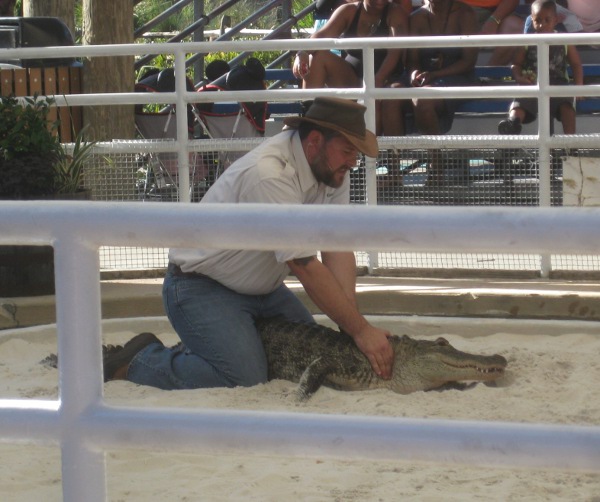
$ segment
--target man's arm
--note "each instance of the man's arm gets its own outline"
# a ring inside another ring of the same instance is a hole
[[[348,297],[345,290],[349,286],[345,280],[343,286],[337,279],[333,271],[314,256],[296,259],[287,262],[292,273],[299,279],[308,295],[318,308],[337,324],[342,330],[351,336],[359,349],[368,358],[375,373],[384,378],[390,378],[393,362],[393,351],[387,339],[390,333],[370,325],[357,309],[355,302]],[[338,273],[348,266],[347,258],[343,258],[344,265],[332,268]],[[332,258],[331,253],[327,260]]]
[[[358,308],[356,300],[356,261],[354,253],[350,252],[321,252],[321,258],[322,262],[331,272],[339,283],[346,296],[355,308]]]

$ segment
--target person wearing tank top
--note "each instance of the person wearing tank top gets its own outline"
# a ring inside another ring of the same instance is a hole
[[[387,0],[364,0],[345,4],[336,9],[326,24],[318,31],[312,34],[311,38],[339,38],[404,36],[408,35],[408,13],[401,4]],[[299,51],[294,59],[293,72],[296,77],[303,79],[303,88],[314,88],[331,87],[340,88],[361,86],[362,77],[362,50],[353,50],[339,56],[327,50],[310,52]],[[399,78],[404,68],[404,50],[375,50],[375,86],[384,87]],[[379,119],[381,114],[378,109],[376,114],[378,118],[377,134],[381,135],[383,131]]]

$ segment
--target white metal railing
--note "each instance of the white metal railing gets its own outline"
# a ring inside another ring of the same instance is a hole
[[[571,33],[543,35],[533,34],[495,37],[487,35],[463,36],[344,39],[310,39],[225,41],[172,44],[152,44],[153,54],[173,54],[175,62],[176,93],[112,93],[57,96],[57,103],[73,105],[171,103],[183,110],[187,103],[225,101],[293,101],[331,95],[363,100],[368,108],[366,116],[367,126],[375,131],[375,99],[439,98],[450,99],[487,97],[513,98],[517,86],[496,86],[433,88],[374,88],[374,48],[416,48],[445,46],[488,47],[537,44],[538,50],[539,81],[537,85],[518,87],[518,96],[539,98],[538,134],[533,136],[505,137],[496,135],[464,137],[434,136],[383,138],[381,142],[382,147],[392,140],[395,147],[416,146],[434,148],[443,144],[447,146],[476,146],[491,142],[495,147],[536,146],[539,150],[539,206],[551,206],[551,163],[550,152],[551,140],[555,147],[588,147],[600,140],[600,134],[551,137],[550,131],[550,111],[549,98],[555,96],[587,96],[600,97],[600,85],[570,86],[550,86],[548,78],[548,53],[550,44],[600,44],[600,34]],[[342,89],[281,89],[254,91],[227,91],[216,93],[187,92],[185,84],[185,55],[191,53],[266,51],[332,49],[363,49],[365,76],[362,88]],[[119,45],[40,48],[0,49],[0,58],[14,58],[19,59],[51,57],[101,57],[127,55],[142,55],[148,53],[148,44],[123,44]],[[189,151],[208,151],[215,146],[205,141],[189,140],[188,135],[186,114],[177,114],[177,139],[170,149],[177,152],[180,201],[190,201]],[[369,204],[377,204],[375,169],[366,169],[366,193]],[[550,273],[550,255],[544,255],[541,264],[541,275],[547,278]],[[371,267],[377,267],[378,254],[370,251],[369,262]],[[375,159],[366,159],[366,167],[375,167]],[[103,145],[113,151],[120,147]],[[233,148],[235,141],[229,140],[229,148]],[[119,148],[133,148],[133,143]]]
[[[58,401],[0,399],[0,441],[60,444],[62,454],[64,500],[104,501],[106,497],[104,451],[110,448],[187,448],[289,454],[352,456],[569,469],[600,470],[600,427],[400,419],[238,411],[109,408],[103,401],[98,247],[103,246],[151,246],[160,245],[266,249],[314,246],[348,250],[373,249],[413,252],[487,252],[596,254],[600,246],[599,209],[581,208],[507,208],[363,207],[347,208],[236,206],[116,203],[0,202],[0,244],[51,244],[55,246],[58,343],[60,359]],[[372,74],[374,47],[450,45],[488,46],[538,43],[541,57],[547,53],[548,42],[575,43],[600,43],[599,35],[572,34],[547,36],[532,35],[496,38],[490,36],[423,38],[258,41],[153,45],[153,52],[175,54],[177,93],[150,93],[94,94],[57,97],[57,101],[68,105],[174,103],[182,110],[188,102],[257,100],[286,101],[331,94],[364,100],[368,105],[367,124],[374,131],[374,99],[440,97],[440,89],[375,89]],[[193,52],[302,49],[361,48],[365,51],[365,85],[358,89],[280,90],[255,92],[189,93],[185,91],[185,54]],[[494,144],[540,144],[541,173],[549,174],[549,110],[547,97],[567,93],[566,88],[550,86],[543,77],[538,85],[519,89],[519,94],[540,97],[539,136],[516,139],[494,138]],[[147,46],[119,45],[39,49],[1,49],[0,58],[114,56],[147,53]],[[189,193],[187,124],[185,114],[177,114],[177,149],[182,194]],[[515,91],[509,87],[444,88],[443,98],[474,97],[511,97]],[[570,87],[568,95],[600,96],[600,86]],[[374,173],[368,179],[369,200],[376,201]],[[541,186],[541,205],[548,205],[549,188],[545,182]],[[414,143],[415,138],[398,138],[395,144]],[[589,141],[572,137],[569,144]],[[445,138],[423,138],[434,143]]]
[[[0,244],[52,244],[55,249],[58,347],[59,359],[59,400],[0,399],[0,441],[59,445],[61,449],[64,501],[104,501],[106,497],[106,474],[104,452],[109,449],[161,449],[307,455],[392,459],[595,471],[600,473],[600,427],[512,423],[345,416],[258,411],[149,409],[107,406],[103,401],[98,248],[103,245],[128,246],[151,246],[166,242],[178,247],[198,246],[233,249],[292,249],[307,246],[337,250],[355,250],[376,246],[379,250],[483,252],[487,251],[582,253],[595,253],[600,246],[600,208],[520,208],[400,207],[340,207],[215,204],[194,205],[169,203],[150,205],[141,203],[29,202],[0,202]]]
[[[600,44],[600,34],[540,34],[494,36],[485,35],[432,37],[365,38],[348,39],[260,40],[186,43],[176,44],[152,44],[153,54],[173,54],[175,59],[176,91],[171,93],[111,93],[57,96],[57,103],[72,105],[172,103],[183,109],[187,103],[223,101],[286,101],[303,100],[309,97],[333,95],[362,100],[369,106],[366,116],[368,128],[375,130],[375,99],[441,98],[450,99],[487,97],[513,98],[517,86],[497,86],[434,88],[374,88],[374,48],[417,48],[446,46],[479,47],[492,47],[514,45],[538,45],[539,83],[531,86],[518,86],[520,96],[539,98],[538,136],[517,139],[494,136],[494,145],[520,146],[535,141],[539,149],[540,179],[540,206],[550,206],[550,117],[549,96],[600,96],[600,85],[570,86],[550,86],[547,73],[549,44]],[[193,53],[297,50],[301,48],[310,50],[323,49],[362,49],[364,54],[364,82],[362,88],[342,89],[282,89],[251,91],[226,91],[218,93],[199,93],[186,91],[185,68],[186,54]],[[148,44],[121,44],[117,45],[43,48],[0,49],[0,58],[17,59],[52,57],[100,57],[130,55],[142,55],[148,52]],[[189,170],[187,120],[185,114],[177,114],[177,145],[181,199],[185,202],[189,201]],[[367,170],[367,195],[370,203],[376,203],[375,172]],[[565,140],[574,147],[588,146],[592,140],[587,136],[574,135]],[[448,140],[447,136],[433,138],[422,138],[424,144],[431,143],[435,145]],[[480,144],[483,138],[476,136],[469,139],[462,138],[462,144]],[[394,138],[395,145],[402,147],[405,141],[414,143],[414,138]],[[374,159],[368,159],[367,166],[374,166]]]

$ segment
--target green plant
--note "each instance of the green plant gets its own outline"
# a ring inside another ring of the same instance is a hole
[[[50,107],[55,103],[52,98],[35,96],[21,100],[13,97],[0,97],[0,199],[26,199],[41,198],[56,194],[74,193],[81,189],[83,178],[83,170],[85,162],[92,154],[92,148],[96,142],[85,142],[82,130],[77,136],[72,150],[61,144],[56,132],[58,122],[49,122]]]
[[[59,141],[54,133],[58,123],[49,124],[48,120],[50,109],[54,102],[53,98],[41,98],[37,95],[32,98],[24,98],[26,104],[22,105],[18,99],[12,96],[0,98],[0,149],[7,160],[25,152],[46,155],[56,153],[59,147]]]
[[[60,143],[54,132],[56,124],[49,124],[48,119],[50,107],[53,103],[51,98],[26,98],[24,103],[13,97],[0,97],[0,198],[9,199],[23,199],[44,196],[54,193],[54,170],[53,165],[59,157]]]
[[[97,141],[87,142],[84,139],[85,127],[77,135],[73,148],[70,152],[62,144],[59,150],[58,160],[54,165],[55,177],[54,181],[55,189],[55,193],[74,193],[81,189],[83,185],[84,168],[87,161],[93,154],[93,148]]]

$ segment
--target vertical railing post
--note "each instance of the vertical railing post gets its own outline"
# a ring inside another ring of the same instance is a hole
[[[365,105],[367,108],[365,115],[366,128],[376,133],[376,101],[371,95],[370,91],[375,88],[375,79],[374,70],[375,66],[374,51],[372,48],[363,49],[363,88],[365,92]],[[365,175],[367,204],[372,205],[377,205],[376,168],[376,158],[365,157]],[[368,268],[370,272],[378,266],[378,253],[375,251],[368,251]]]
[[[539,203],[540,207],[547,207],[551,205],[551,173],[550,150],[551,128],[553,118],[550,113],[550,99],[548,95],[548,87],[550,83],[549,74],[549,44],[546,42],[537,42],[538,72],[537,76],[540,92],[538,96],[538,124],[539,146],[538,156],[539,174]],[[551,255],[547,254],[541,254],[541,276],[545,278],[549,278],[551,266]]]
[[[187,113],[187,103],[185,99],[185,93],[187,92],[186,77],[185,53],[181,50],[175,50],[175,70],[177,99],[176,106],[178,157],[178,176],[179,198],[180,202],[190,202],[191,198],[190,189],[190,176],[188,144],[189,139]]]
[[[98,249],[82,244],[73,233],[55,243],[56,310],[59,366],[59,385],[63,490],[64,500],[68,502],[102,502],[106,500],[106,476],[104,452],[91,449],[86,443],[86,439],[79,426],[86,411],[100,403],[103,391],[103,377],[101,347],[100,281]]]

